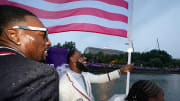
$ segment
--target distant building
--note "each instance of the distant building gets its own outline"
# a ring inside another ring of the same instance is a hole
[[[101,52],[106,55],[118,55],[126,53],[126,52],[118,50],[109,49],[105,48],[107,49],[96,48],[92,47],[87,47],[84,52],[86,54],[91,53],[92,54],[96,54],[100,52]]]

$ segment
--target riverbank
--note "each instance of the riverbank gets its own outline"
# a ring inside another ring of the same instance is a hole
[[[138,74],[144,73],[142,74],[146,73],[150,73],[153,74],[151,73],[160,74],[180,74],[180,70],[179,69],[177,70],[163,69],[158,69],[160,68],[154,69],[156,68],[148,69],[151,67],[147,68],[139,68],[135,67],[131,72],[132,73],[140,73]],[[99,67],[89,66],[88,68],[88,72],[91,72],[97,74],[107,73],[117,69],[120,69],[118,68],[103,67]]]
[[[140,74],[149,73],[153,74],[151,73],[160,74],[180,74],[180,71],[169,71],[157,70],[159,71],[155,70],[136,70],[136,69],[131,72],[133,73],[139,73]]]

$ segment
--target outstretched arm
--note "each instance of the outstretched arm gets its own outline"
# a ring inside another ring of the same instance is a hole
[[[126,65],[122,68],[109,73],[97,75],[91,73],[87,73],[87,77],[88,77],[91,83],[104,83],[115,79],[119,78],[121,74],[132,70],[134,66],[134,64],[128,64],[130,65]]]

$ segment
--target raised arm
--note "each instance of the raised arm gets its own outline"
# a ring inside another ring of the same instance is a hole
[[[91,83],[104,83],[115,79],[119,78],[121,74],[132,70],[134,66],[134,64],[129,64],[131,65],[126,65],[120,69],[114,71],[109,73],[97,75],[92,73],[88,73],[86,74],[89,79]]]

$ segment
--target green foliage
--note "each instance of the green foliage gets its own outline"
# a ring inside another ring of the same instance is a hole
[[[53,47],[58,48],[64,48],[72,50],[77,48],[76,47],[75,42],[69,41],[71,42],[65,42],[62,46],[59,42],[58,44],[53,46]]]
[[[65,42],[62,46],[63,48],[70,49],[71,50],[76,49],[75,42],[71,42],[73,41],[69,42]]]
[[[142,54],[142,58],[140,59],[144,60],[143,63],[146,67],[148,64],[148,66],[163,67],[168,67],[170,63],[171,64],[172,63],[172,59],[171,55],[170,55],[166,52],[162,50],[151,50],[150,52],[144,53]],[[156,62],[155,61],[160,63],[158,64],[159,63],[154,63]]]
[[[163,63],[160,58],[151,58],[147,63],[146,65],[152,67],[163,67]]]
[[[90,53],[88,54],[84,54],[84,55],[88,60],[89,63],[95,63],[96,60],[97,62],[96,56]]]
[[[180,67],[180,59],[173,59],[172,64],[171,66],[176,67]]]
[[[151,50],[151,51],[144,53],[140,53],[138,52],[132,53],[132,62],[135,63],[136,66],[141,66],[158,67],[180,67],[180,59],[172,59],[171,55],[169,55],[166,51],[160,50]],[[127,53],[118,55],[105,55],[101,52],[97,53],[99,54],[84,54],[87,56],[88,60],[89,60],[94,63],[105,63],[122,64],[127,64],[128,55]]]
[[[58,44],[53,46],[55,48],[62,48],[61,44],[59,42]]]

